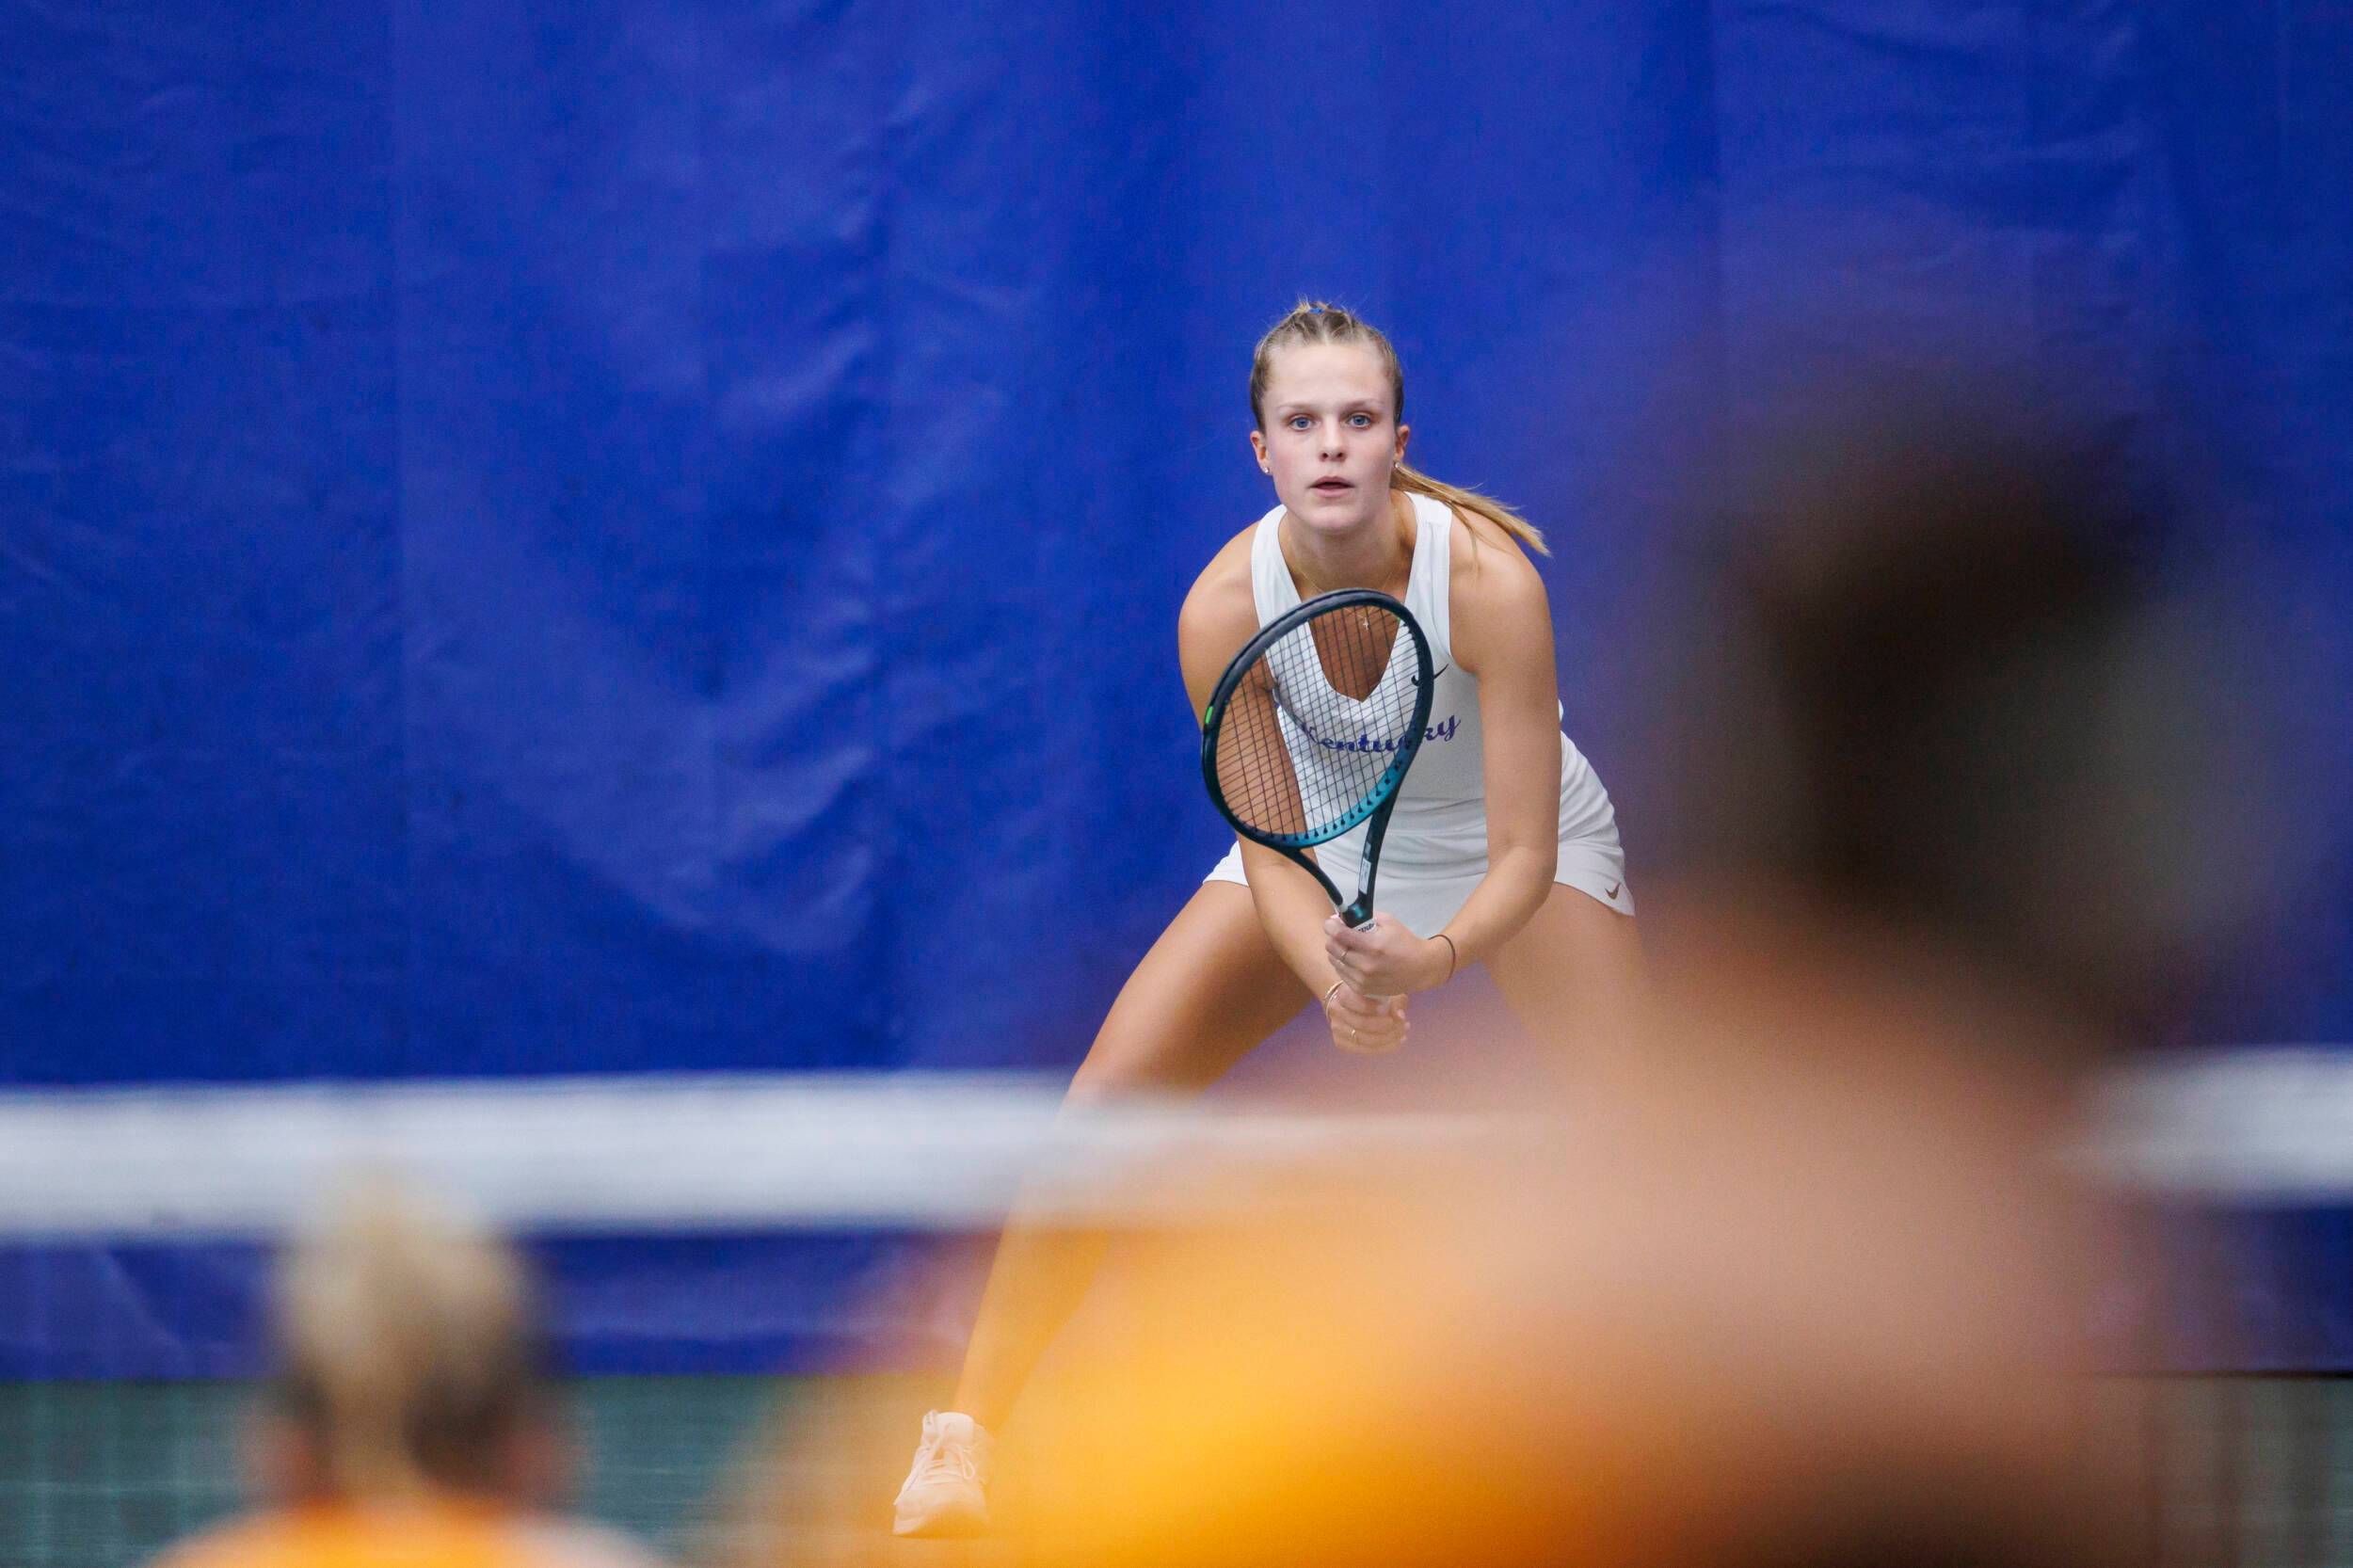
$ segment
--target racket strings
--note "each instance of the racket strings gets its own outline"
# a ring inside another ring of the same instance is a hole
[[[1417,661],[1409,640],[1400,660],[1400,642],[1413,635],[1395,615],[1377,606],[1349,604],[1319,615],[1273,643],[1238,686],[1219,739],[1216,764],[1220,787],[1235,815],[1257,831],[1315,841],[1353,825],[1385,792],[1387,777],[1413,723],[1418,694],[1414,675]]]

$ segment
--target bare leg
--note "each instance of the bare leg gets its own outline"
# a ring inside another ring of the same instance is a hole
[[[1517,1019],[1544,1047],[1566,1080],[1579,1081],[1625,1070],[1646,998],[1642,955],[1636,922],[1573,887],[1556,883],[1534,918],[1486,960],[1489,972]]]
[[[1266,937],[1248,889],[1231,883],[1205,883],[1145,955],[1119,994],[1075,1078],[1065,1104],[1102,1100],[1133,1091],[1195,1091],[1205,1088],[1300,1011],[1311,999]],[[1046,1349],[1077,1307],[1098,1270],[1109,1239],[1102,1232],[1028,1223],[1016,1209],[1002,1235],[978,1314],[952,1407],[991,1429],[1000,1425]]]

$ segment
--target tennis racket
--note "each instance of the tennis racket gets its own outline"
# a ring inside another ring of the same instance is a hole
[[[1314,875],[1348,924],[1361,929],[1371,921],[1377,860],[1397,793],[1423,740],[1433,699],[1433,661],[1421,629],[1402,602],[1379,591],[1352,588],[1308,600],[1261,630],[1235,656],[1215,686],[1204,716],[1202,769],[1212,802],[1241,836],[1284,854]],[[1348,901],[1308,851],[1363,823],[1366,826],[1357,896]]]

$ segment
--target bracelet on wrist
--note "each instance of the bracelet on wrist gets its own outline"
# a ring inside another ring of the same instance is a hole
[[[1449,959],[1446,979],[1450,981],[1459,965],[1459,952],[1452,938],[1441,931],[1434,938],[1445,942],[1449,948]]]
[[[1345,981],[1337,978],[1323,995],[1321,1004],[1324,1011],[1328,1013],[1333,998]]]

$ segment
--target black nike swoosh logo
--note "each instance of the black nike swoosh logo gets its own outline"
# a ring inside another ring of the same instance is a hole
[[[1608,890],[1607,897],[1614,900],[1618,895],[1623,885],[1622,881],[1612,885]]]

